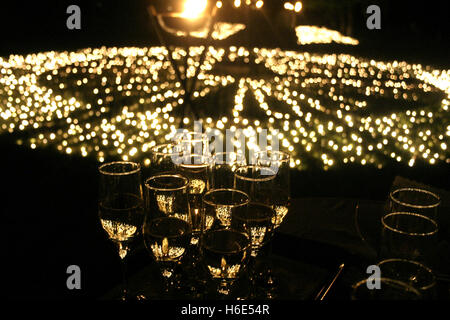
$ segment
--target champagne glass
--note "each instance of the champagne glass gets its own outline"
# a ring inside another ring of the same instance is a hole
[[[202,260],[211,278],[216,282],[217,288],[217,293],[223,298],[231,298],[233,286],[246,267],[250,252],[251,244],[250,238],[247,234],[231,228],[223,228],[221,229],[212,229],[207,231],[203,234],[201,243],[202,253]]]
[[[272,206],[260,203],[250,202],[247,207],[247,210],[236,211],[232,216],[232,228],[248,234],[251,241],[251,247],[249,261],[249,268],[250,283],[252,287],[252,293],[253,297],[269,294],[269,292],[265,286],[258,285],[258,282],[263,282],[268,278],[267,271],[268,264],[264,262],[258,266],[256,258],[265,245],[271,240],[274,229],[274,218],[276,214]]]
[[[176,173],[162,173],[151,176],[145,181],[146,197],[146,212],[143,230],[145,246],[161,269],[161,273],[164,279],[165,286],[164,289],[165,294],[169,294],[175,289],[179,289],[179,282],[176,273],[176,267],[180,264],[182,259],[186,254],[191,237],[192,231],[188,197],[188,192],[189,180],[185,177]]]
[[[244,155],[240,153],[232,152],[221,152],[215,153],[212,157],[212,175],[211,184],[212,188],[234,188],[234,173],[238,167],[246,165],[246,160]]]
[[[273,219],[275,215],[274,209],[270,206],[260,203],[250,202],[247,206],[246,210],[238,210],[233,213],[231,226],[235,229],[250,235],[251,245],[251,256],[255,258],[258,254],[260,249],[271,239],[274,228]]]
[[[179,289],[179,283],[175,275],[176,268],[182,261],[182,259],[188,249],[191,235],[191,226],[187,221],[173,216],[165,216],[153,217],[150,215],[146,215],[143,228],[144,242],[147,249],[154,259],[160,268],[165,283],[164,292],[167,295],[171,294],[175,289]]]
[[[381,218],[382,229],[380,254],[382,259],[389,258],[401,258],[425,263],[429,262],[437,241],[438,225],[433,219],[419,214],[407,212],[394,212],[386,215]]]
[[[440,205],[441,201],[440,197],[436,194],[430,191],[424,189],[416,188],[399,188],[391,192],[389,196],[389,204],[388,213],[395,212],[409,212],[416,213],[421,215],[426,216],[436,221],[438,217],[438,208]]]
[[[198,243],[198,236],[201,230],[201,222],[202,198],[206,191],[210,189],[211,165],[211,157],[198,154],[187,154],[182,157],[182,161],[177,166],[177,170],[189,179],[188,194],[192,220],[193,234],[193,241]]]
[[[275,167],[256,165],[245,165],[237,168],[235,172],[235,188],[245,192],[250,196],[250,201],[264,204],[273,208],[276,214],[271,218],[274,230],[279,224],[279,215],[284,213],[276,210],[276,203],[277,196],[274,191],[276,174]],[[273,274],[271,260],[266,259],[270,253],[271,249],[271,243],[269,240],[269,245],[264,248],[258,258],[264,262],[261,269],[257,267],[258,261],[252,261],[253,269],[253,283],[257,291],[265,292],[265,297],[271,299],[275,297],[277,288],[275,276]],[[267,235],[272,236],[272,232]]]
[[[99,187],[99,216],[101,224],[111,240],[117,245],[122,266],[123,280],[123,285],[122,300],[127,299],[126,263],[125,259],[129,251],[130,242],[140,234],[144,216],[140,170],[141,170],[139,163],[119,161],[104,164],[99,167],[100,176]]]
[[[247,210],[247,206],[250,201],[248,195],[244,192],[234,189],[224,189],[212,189],[206,192],[203,198],[203,218],[202,229],[206,231],[212,228],[227,228],[231,226],[232,216],[234,213]]]
[[[287,214],[289,209],[290,199],[290,156],[287,152],[270,150],[267,149],[256,153],[257,165],[275,170],[275,177],[273,183],[273,203],[276,214],[275,221],[275,228],[278,228]]]

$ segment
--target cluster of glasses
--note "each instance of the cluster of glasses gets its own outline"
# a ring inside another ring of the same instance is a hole
[[[252,160],[248,162],[243,154],[235,152],[214,152],[205,133],[185,132],[175,142],[156,146],[149,151],[150,164],[147,170],[148,178],[141,185],[141,167],[137,162],[112,162],[100,166],[100,183],[99,210],[100,220],[110,239],[118,244],[120,258],[125,259],[129,249],[129,243],[138,237],[143,238],[146,249],[160,268],[165,287],[163,291],[168,297],[181,290],[195,297],[204,297],[209,289],[215,296],[234,299],[256,297],[256,292],[264,292],[267,298],[273,297],[274,280],[270,264],[257,268],[256,260],[267,253],[275,229],[279,227],[288,211],[290,201],[289,154],[268,149],[254,153]],[[246,277],[246,293],[237,292],[235,283]],[[124,282],[124,298],[127,293]]]
[[[381,274],[379,288],[369,288],[366,280],[362,280],[353,286],[353,299],[374,299],[391,300],[395,299],[412,300],[435,299],[437,294],[436,277],[433,271],[435,260],[434,253],[437,245],[438,225],[438,211],[441,201],[439,196],[432,192],[424,189],[407,187],[396,189],[390,192],[386,207],[381,218],[381,232],[379,254],[380,260],[378,264]]]

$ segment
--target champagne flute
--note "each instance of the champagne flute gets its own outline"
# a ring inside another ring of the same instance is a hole
[[[192,232],[188,196],[188,190],[189,180],[182,175],[175,173],[161,173],[150,177],[145,181],[146,197],[146,212],[143,230],[145,246],[160,268],[165,284],[164,290],[165,294],[169,294],[174,289],[179,289],[178,280],[176,274],[176,268],[184,257],[190,241]]]
[[[274,218],[276,214],[272,206],[260,203],[250,202],[247,207],[247,210],[236,211],[232,216],[232,228],[246,233],[250,236],[251,246],[249,261],[249,273],[252,290],[251,294],[256,297],[260,294],[268,294],[267,288],[258,286],[257,281],[263,281],[268,277],[264,274],[267,272],[267,263],[263,261],[264,269],[259,273],[256,258],[265,245],[271,240],[274,229]],[[258,291],[262,289],[262,293]]]
[[[233,213],[231,226],[235,229],[250,235],[251,245],[251,256],[256,257],[263,246],[268,243],[272,236],[274,228],[273,219],[275,215],[275,211],[272,207],[262,203],[250,202],[247,206],[247,210],[238,210]]]
[[[203,234],[201,243],[202,253],[202,260],[210,276],[216,283],[216,291],[220,297],[229,299],[232,295],[233,286],[237,280],[246,268],[251,246],[250,238],[247,234],[231,228],[224,228],[220,229],[212,229],[207,231]]]
[[[99,187],[99,216],[101,224],[111,240],[117,245],[122,266],[123,282],[122,300],[126,299],[128,295],[128,291],[126,275],[126,263],[125,259],[129,251],[129,243],[139,235],[142,226],[144,214],[140,171],[141,169],[139,164],[132,162],[118,161],[104,164],[99,167],[100,176]]]
[[[235,172],[235,188],[245,192],[250,196],[250,201],[266,205],[274,209],[275,213],[272,217],[273,230],[279,225],[281,219],[279,219],[280,211],[276,211],[276,203],[278,195],[275,194],[275,179],[277,174],[276,167],[256,165],[245,165],[237,168]],[[271,249],[271,242],[269,241],[269,245],[260,252],[265,254],[260,254],[257,260],[263,260],[262,269],[257,268],[258,263],[255,256],[254,262],[252,259],[253,271],[254,271],[252,276],[253,282],[257,291],[265,292],[265,298],[271,299],[275,297],[277,288],[275,276],[273,274],[271,260],[266,259],[270,253]],[[274,232],[271,232],[267,235],[271,236]]]
[[[154,259],[160,268],[165,283],[164,292],[167,295],[171,294],[174,289],[180,289],[176,275],[175,277],[176,267],[181,263],[183,257],[188,249],[191,235],[191,226],[187,221],[173,216],[161,216],[152,218],[149,214],[146,216],[143,228],[144,242],[147,249]]]
[[[194,244],[198,242],[198,237],[201,230],[201,226],[202,196],[210,189],[211,167],[211,158],[208,156],[197,154],[187,154],[182,157],[182,161],[177,166],[177,170],[189,179],[188,196],[191,213],[193,232],[193,239]]]
[[[287,214],[289,209],[290,201],[290,156],[287,152],[270,150],[267,149],[256,153],[257,165],[275,170],[275,177],[273,183],[273,203],[276,214],[275,221],[275,228],[278,228]]]

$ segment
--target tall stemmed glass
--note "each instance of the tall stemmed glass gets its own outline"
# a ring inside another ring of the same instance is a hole
[[[126,263],[125,259],[130,249],[129,243],[140,234],[144,216],[140,165],[136,163],[120,161],[116,162],[107,163],[99,167],[100,176],[99,187],[99,216],[102,227],[107,233],[109,237],[117,246],[122,264],[123,278],[123,286],[122,299],[126,300],[128,293],[126,274]]]
[[[211,169],[211,159],[209,156],[198,154],[187,154],[182,157],[182,161],[177,166],[177,171],[189,179],[188,196],[190,206],[193,231],[193,236],[192,240],[194,245],[198,242],[198,237],[201,230],[201,224],[202,196],[210,189]]]
[[[271,221],[274,230],[278,224],[279,220],[275,210],[278,197],[274,190],[275,186],[276,171],[276,167],[256,165],[245,165],[247,166],[238,167],[235,172],[235,188],[246,192],[249,196],[251,202],[267,205],[275,211]],[[271,261],[266,259],[271,249],[271,244],[270,237],[274,232],[270,232],[266,235],[270,238],[265,241],[269,244],[262,249],[253,252],[254,254],[251,261],[251,279],[254,290],[264,292],[266,298],[273,299],[276,294],[276,280],[273,274]],[[262,263],[258,265],[257,256],[258,260],[262,260]]]
[[[276,172],[273,184],[273,192],[274,196],[272,197],[273,201],[274,209],[276,213],[276,217],[274,223],[277,229],[287,214],[289,209],[290,201],[290,155],[287,153],[282,151],[268,150],[264,150],[256,153],[257,165],[269,168]]]
[[[185,177],[179,174],[171,173],[163,173],[149,177],[145,182],[146,198],[146,212],[143,229],[144,242],[147,249],[159,266],[165,283],[164,294],[169,294],[175,289],[179,289],[178,280],[176,274],[176,268],[181,262],[188,248],[190,241],[192,232],[188,198],[188,191],[189,180]]]
[[[241,276],[247,265],[248,258],[250,254],[251,243],[250,238],[246,233],[230,228],[222,228],[218,229],[210,229],[203,234],[201,242],[202,254],[202,260],[211,277],[217,284],[216,290],[221,298],[231,298],[232,294],[233,286],[236,280]]]

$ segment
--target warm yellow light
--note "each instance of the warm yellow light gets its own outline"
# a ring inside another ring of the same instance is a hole
[[[205,10],[207,6],[207,0],[186,0],[184,4],[184,10],[181,14],[182,17],[190,19],[195,19],[200,17],[201,15]]]
[[[258,9],[262,7],[264,4],[264,2],[260,0],[258,0],[256,3],[256,8],[258,8]]]
[[[293,4],[289,2],[285,2],[284,4],[284,8],[287,10],[294,10],[294,6]]]
[[[294,11],[296,12],[300,12],[302,8],[302,3],[300,2],[296,2],[294,7]]]
[[[234,6],[236,7],[240,7],[241,3],[241,1],[239,0],[234,0]]]
[[[217,1],[216,4],[217,8],[221,8],[223,5],[222,1]]]

